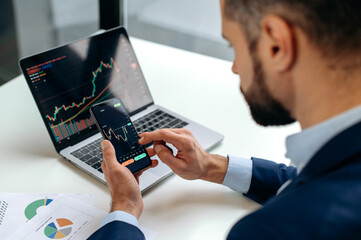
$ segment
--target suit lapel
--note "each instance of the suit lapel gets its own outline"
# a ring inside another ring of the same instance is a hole
[[[301,185],[309,181],[318,176],[322,175],[335,168],[341,167],[342,165],[347,164],[347,160],[356,154],[361,152],[361,122],[360,122],[337,135],[327,143],[314,155],[310,161],[297,177],[294,180],[294,181],[281,192],[280,195],[284,194]]]

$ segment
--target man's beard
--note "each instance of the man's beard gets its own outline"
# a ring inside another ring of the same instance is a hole
[[[256,51],[252,51],[252,56],[254,68],[254,76],[253,83],[250,88],[247,94],[241,89],[242,92],[250,108],[251,114],[254,120],[259,124],[263,126],[275,126],[286,125],[295,122],[295,118],[292,118],[288,110],[277,100],[271,95],[265,83],[265,78],[263,68],[261,62],[256,54]]]

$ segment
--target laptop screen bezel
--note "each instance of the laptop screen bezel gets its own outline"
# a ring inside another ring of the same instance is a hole
[[[133,48],[126,30],[123,26],[121,26],[109,30],[99,34],[83,38],[72,42],[34,55],[23,58],[19,60],[19,64],[33,97],[35,101],[49,135],[55,148],[58,153],[67,147],[72,146],[100,132],[98,131],[97,126],[92,127],[92,129],[88,129],[86,132],[82,132],[78,135],[73,135],[71,139],[65,142],[61,143],[56,142],[49,125],[47,123],[44,112],[42,110],[40,102],[32,85],[30,78],[27,73],[26,68],[31,65],[35,65],[40,63],[33,62],[33,59],[42,55],[48,55],[52,52],[68,46],[88,39],[91,41],[96,41],[100,39],[105,38],[109,35],[117,34],[125,36],[130,45],[130,48],[133,52],[136,60],[140,66],[140,65]],[[149,92],[151,101],[143,106],[129,113],[130,117],[142,111],[150,106],[154,104],[153,98],[151,94],[143,73],[140,67],[140,74],[141,74],[144,80],[145,86]]]

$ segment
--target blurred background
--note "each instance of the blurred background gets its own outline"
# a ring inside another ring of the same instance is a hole
[[[0,0],[0,86],[20,74],[18,59],[88,36],[100,29],[109,29],[123,24],[128,29],[129,35],[135,37],[199,53],[232,61],[233,53],[221,36],[221,19],[219,7],[219,0],[184,0],[180,1],[174,0],[68,0]]]

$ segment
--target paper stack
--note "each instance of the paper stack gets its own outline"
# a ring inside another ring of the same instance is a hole
[[[99,228],[100,221],[109,213],[98,209],[93,206],[93,202],[94,196],[90,194],[29,194],[4,193],[0,193],[0,239],[11,240],[21,240],[58,239],[69,240],[86,239]],[[153,239],[156,233],[148,229],[141,228],[147,239]]]

